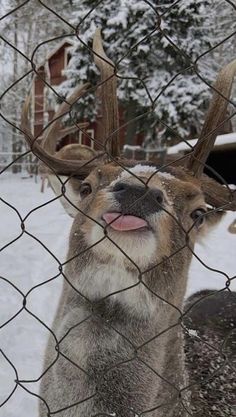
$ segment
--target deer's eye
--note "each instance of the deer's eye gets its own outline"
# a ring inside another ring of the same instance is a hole
[[[206,214],[206,210],[202,208],[199,208],[195,210],[191,213],[191,218],[192,218],[194,222],[194,226],[198,227],[202,226],[205,220],[205,218],[204,214]]]
[[[92,190],[92,188],[90,184],[88,183],[82,183],[80,186],[79,191],[81,198],[85,198],[86,197],[90,194],[91,194]]]

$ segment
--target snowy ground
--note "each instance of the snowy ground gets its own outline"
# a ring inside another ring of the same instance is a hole
[[[40,193],[40,184],[35,184],[33,179],[22,179],[18,176],[7,174],[0,177],[0,197],[7,202],[11,207],[0,201],[0,248],[5,247],[0,253],[0,400],[0,404],[6,400],[14,388],[16,376],[12,366],[2,355],[2,350],[18,371],[18,380],[38,380],[42,367],[42,358],[48,333],[45,327],[34,317],[25,311],[20,312],[16,317],[5,326],[1,326],[14,316],[22,307],[22,295],[4,279],[10,280],[24,295],[33,287],[42,283],[58,274],[58,263],[41,244],[46,245],[53,254],[62,262],[65,258],[67,249],[65,245],[72,220],[64,212],[59,202],[55,201],[47,205],[41,206],[54,198],[51,190],[47,188],[44,194]],[[188,290],[188,294],[203,288],[215,288],[219,289],[225,287],[226,275],[233,277],[236,273],[236,235],[231,234],[226,230],[235,217],[235,213],[229,213],[214,232],[210,235],[202,246],[197,245],[195,252],[209,267],[221,270],[222,274],[205,269],[195,258],[192,263]],[[27,309],[50,327],[61,288],[61,277],[34,289],[27,298]],[[19,385],[13,395],[0,410],[0,417],[38,417],[37,398],[31,395]],[[22,219],[30,212],[25,222],[26,232],[35,236],[39,241],[25,233],[21,236],[21,220],[14,207],[18,210]],[[25,388],[37,394],[38,383],[24,383]],[[236,290],[236,280],[231,282],[231,288]],[[31,210],[41,205],[35,212]]]

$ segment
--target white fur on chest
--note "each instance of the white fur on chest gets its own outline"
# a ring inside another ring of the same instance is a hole
[[[87,266],[80,274],[77,280],[76,286],[82,294],[89,298],[91,301],[101,299],[107,296],[109,296],[111,300],[115,300],[121,303],[125,309],[125,307],[139,315],[146,316],[150,316],[155,311],[156,305],[150,293],[138,279],[138,273],[135,274],[126,270],[120,263],[114,263],[112,264]]]

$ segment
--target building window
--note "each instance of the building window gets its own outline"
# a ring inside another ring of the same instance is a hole
[[[64,51],[64,65],[63,69],[66,69],[68,65],[69,61],[71,57],[71,51],[70,53],[71,46],[67,47],[66,47]]]

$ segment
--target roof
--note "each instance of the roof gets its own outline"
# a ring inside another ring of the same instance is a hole
[[[75,44],[73,42],[68,39],[65,39],[59,43],[56,48],[53,48],[50,52],[45,58],[44,62],[40,62],[42,63],[37,67],[37,71],[39,71],[39,69],[44,68],[46,62],[48,62],[58,51],[64,47],[71,47]]]
[[[61,41],[56,48],[53,49],[47,56],[45,60],[45,61],[49,61],[57,52],[65,46],[66,47],[72,47],[73,45],[74,44],[70,41],[66,39],[66,40]]]
[[[228,134],[226,134],[217,136],[215,143],[214,150],[217,150],[236,149],[236,132]],[[182,141],[176,145],[169,147],[167,151],[168,154],[175,154],[179,152],[185,152],[189,150],[196,144],[197,140],[198,139],[192,139],[190,140]]]

